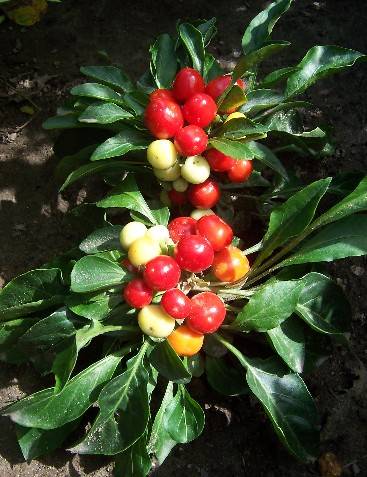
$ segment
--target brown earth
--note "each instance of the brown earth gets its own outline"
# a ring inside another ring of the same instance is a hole
[[[55,161],[52,155],[52,137],[41,129],[42,120],[52,114],[72,84],[80,81],[79,66],[101,63],[101,50],[107,51],[113,61],[120,63],[136,77],[147,68],[147,49],[154,36],[165,31],[173,32],[177,18],[218,18],[219,33],[214,43],[216,55],[229,65],[237,57],[244,26],[265,5],[264,1],[205,1],[118,2],[103,0],[98,2],[65,0],[60,4],[51,4],[48,13],[41,23],[29,29],[21,28],[5,22],[0,27],[0,285],[21,272],[41,264],[72,245],[83,235],[83,231],[65,215],[68,209],[93,194],[94,185],[81,189],[76,188],[61,196],[52,177]],[[317,464],[304,466],[289,456],[279,443],[256,402],[247,398],[225,399],[208,391],[205,383],[198,381],[193,384],[193,392],[205,407],[207,424],[204,434],[192,444],[177,448],[163,466],[153,473],[158,477],[187,476],[309,477],[319,475]],[[333,451],[342,464],[344,476],[367,476],[367,434],[366,375],[364,366],[367,360],[366,313],[366,260],[352,259],[332,265],[333,273],[345,290],[353,307],[350,350],[335,345],[330,359],[307,380],[320,412],[322,423],[322,452]],[[304,160],[297,168],[310,180],[345,171],[366,171],[366,65],[360,65],[352,70],[322,82],[311,90],[310,98],[324,113],[322,118],[333,126],[338,147],[334,156],[320,160]],[[337,44],[367,53],[367,12],[365,0],[334,0],[320,1],[298,0],[276,29],[275,37],[292,41],[287,64],[280,58],[274,62],[275,66],[294,64],[312,44]],[[111,465],[108,460],[90,456],[77,457],[62,451],[29,463],[23,462],[10,421],[0,418],[0,477],[31,476],[111,476]],[[0,372],[0,405],[36,390],[44,384],[30,367],[16,368],[2,364]],[[34,103],[35,115],[30,116],[20,111],[21,106],[29,105],[29,99]]]

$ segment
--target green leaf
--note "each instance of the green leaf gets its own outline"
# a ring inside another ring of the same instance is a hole
[[[106,208],[111,207],[121,207],[138,212],[148,218],[152,224],[158,224],[157,220],[150,209],[144,198],[140,192],[133,175],[128,175],[122,183],[117,186],[103,199],[96,203],[98,207]]]
[[[292,256],[282,262],[279,266],[287,266],[297,264],[314,262],[331,261],[353,256],[359,256],[367,254],[367,215],[358,214],[343,219],[329,225],[303,243]]]
[[[21,318],[14,320],[0,323],[0,348],[2,352],[6,351],[11,346],[18,342],[22,335],[40,319],[38,318],[29,318]]]
[[[60,427],[69,422],[73,421],[85,413],[85,412],[96,400],[100,391],[104,384],[110,380],[115,370],[121,359],[121,355],[109,355],[85,369],[69,381],[59,394],[54,394],[54,388],[48,388],[26,397],[2,409],[1,414],[9,417],[15,422],[26,427],[33,427],[46,430]],[[126,352],[132,348],[130,346]]]
[[[173,448],[177,443],[170,435],[164,427],[164,416],[170,403],[172,403],[174,399],[173,392],[173,382],[168,382],[166,390],[162,400],[161,405],[154,419],[147,449],[149,453],[154,454],[157,459],[159,464],[162,465],[162,464]]]
[[[70,173],[61,187],[59,191],[63,191],[67,187],[77,181],[96,174],[103,173],[114,173],[133,172],[138,171],[140,172],[147,171],[143,162],[140,166],[131,164],[127,161],[115,160],[104,160],[103,162],[89,163],[81,167]]]
[[[93,98],[105,101],[115,102],[119,104],[123,105],[123,101],[121,95],[109,87],[102,85],[98,83],[83,83],[85,84],[77,85],[70,90],[71,95]]]
[[[251,360],[247,370],[247,380],[249,387],[262,404],[276,432],[281,440],[293,455],[305,462],[314,461],[318,454],[319,430],[319,421],[315,404],[304,382],[298,374],[288,373],[276,359],[269,360]]]
[[[126,74],[119,68],[112,66],[84,66],[80,68],[81,73],[93,79],[101,82],[105,84],[118,89],[124,92],[129,92],[133,90],[133,84]]]
[[[72,114],[59,115],[49,118],[43,122],[42,127],[47,130],[56,129],[62,129],[77,128],[86,127],[78,121],[78,115],[74,113]]]
[[[262,88],[274,87],[275,86],[283,80],[287,79],[291,74],[298,70],[298,69],[297,65],[296,67],[292,66],[294,67],[287,67],[276,70],[270,73],[261,81],[260,86]]]
[[[123,109],[119,106],[113,103],[107,103],[104,102],[100,103],[93,104],[87,107],[78,118],[80,122],[96,124],[108,124],[125,119],[129,118],[133,118],[133,115],[129,112]]]
[[[240,108],[240,112],[241,112],[247,115],[250,114],[254,114],[258,112],[275,106],[279,104],[284,98],[282,94],[274,90],[270,89],[257,89],[248,92],[247,97],[247,102]]]
[[[144,133],[133,128],[126,126],[124,130],[123,130],[115,136],[108,139],[96,148],[91,157],[91,161],[96,161],[124,155],[129,151],[146,149],[151,141]]]
[[[98,229],[91,233],[87,238],[83,240],[79,246],[80,250],[87,254],[93,254],[101,251],[110,250],[115,250],[120,248],[119,235],[122,229],[122,225],[112,225]]]
[[[224,124],[220,128],[217,132],[218,135],[223,137],[227,139],[236,140],[245,138],[250,135],[261,134],[266,133],[268,129],[264,126],[260,124],[254,122],[248,118],[235,118],[228,121]]]
[[[312,224],[314,229],[359,212],[366,211],[367,209],[367,175],[361,181],[353,192],[348,195],[341,201],[327,211],[323,214]]]
[[[236,109],[243,105],[247,100],[246,94],[242,88],[238,85],[234,85],[230,90],[221,103],[219,109],[224,112],[230,110]]]
[[[179,25],[179,32],[180,38],[192,60],[192,66],[202,74],[203,74],[204,68],[205,57],[204,42],[203,37],[200,31],[192,25],[188,23],[183,23]]]
[[[9,321],[15,318],[48,308],[63,303],[66,289],[62,282],[60,269],[55,268],[48,269],[38,269],[27,272],[11,280],[0,292],[0,321]]]
[[[152,463],[146,448],[147,444],[147,437],[145,433],[131,446],[122,453],[118,454],[115,458],[115,464],[114,475],[118,477],[122,476],[127,477],[147,477],[152,466]]]
[[[236,368],[232,366],[228,366],[225,362],[223,358],[215,358],[207,355],[205,361],[206,376],[209,383],[215,391],[226,396],[236,396],[248,393],[248,387],[244,379],[244,372],[241,372]]]
[[[217,31],[217,29],[215,25],[216,23],[216,18],[214,17],[209,20],[199,24],[200,25],[196,25],[196,27],[201,33],[203,37],[204,45],[205,46],[207,46],[215,35],[216,35]]]
[[[155,79],[158,88],[170,88],[176,74],[177,66],[177,61],[174,42],[168,34],[161,34],[150,48],[151,58],[151,71]]]
[[[302,322],[293,316],[282,323],[277,327],[270,330],[267,333],[277,353],[292,370],[297,373],[302,373],[304,368],[306,350],[305,337]]]
[[[110,312],[121,300],[121,295],[109,295],[105,293],[97,293],[85,294],[78,293],[69,295],[66,301],[66,304],[73,313],[91,320],[103,320]]]
[[[169,434],[173,440],[179,443],[185,443],[190,442],[198,437],[201,433],[204,427],[205,416],[203,411],[199,404],[193,399],[191,397],[183,385],[179,385],[177,392],[172,401],[168,405],[163,418],[163,425],[165,429]]]
[[[271,280],[262,286],[253,294],[248,302],[237,316],[232,325],[242,330],[246,330],[267,331],[278,326],[290,316],[295,311],[303,284],[302,280]]]
[[[90,430],[83,440],[76,446],[69,450],[82,454],[95,454],[114,455],[122,452],[136,442],[144,433],[148,423],[149,415],[149,409],[147,389],[148,379],[148,373],[143,363],[144,355],[147,346],[146,342],[137,355],[128,361],[126,371],[116,377],[104,387],[98,399],[99,413]]]
[[[150,353],[149,358],[151,365],[163,376],[170,381],[177,383],[188,383],[191,379],[191,375],[185,366],[183,362],[178,356],[169,343],[166,340],[161,343],[158,343]]]
[[[296,313],[309,325],[318,332],[328,334],[341,334],[349,331],[352,313],[351,308],[341,288],[328,277],[319,273],[309,273],[303,280],[304,285],[300,295],[296,309]]]
[[[76,332],[76,325],[77,323],[73,317],[71,312],[67,310],[68,309],[64,307],[57,310],[47,317],[42,319],[35,324],[19,339],[22,346],[51,347],[56,345],[64,339],[74,336]]]
[[[250,23],[245,32],[242,39],[242,47],[245,54],[248,54],[260,48],[269,40],[272,30],[279,19],[289,8],[293,0],[280,0],[272,3],[265,9],[258,14]]]
[[[16,433],[19,445],[21,449],[24,459],[28,461],[35,459],[45,454],[49,454],[56,449],[59,448],[71,432],[75,429],[79,422],[78,420],[73,422],[68,423],[63,426],[56,429],[48,430],[33,428],[29,428],[18,425],[16,425]]]
[[[97,146],[97,144],[94,144],[81,149],[77,153],[63,157],[58,163],[55,170],[55,176],[58,182],[62,183],[75,169],[88,163],[90,156]]]
[[[318,80],[324,77],[332,74],[346,67],[353,66],[357,61],[366,59],[366,55],[356,51],[336,46],[313,46],[307,53],[297,67],[298,68],[288,79],[285,94],[287,98],[303,93],[306,89]]]
[[[136,116],[142,116],[144,112],[147,105],[149,99],[147,95],[137,90],[135,90],[130,93],[126,93],[123,97],[124,106],[130,108],[134,112]]]
[[[155,218],[157,224],[167,226],[169,222],[170,212],[168,207],[162,206],[161,202],[153,200],[147,202],[150,209],[152,213]],[[133,220],[139,221],[143,223],[148,226],[152,225],[151,221],[147,219],[144,215],[138,212],[134,211],[130,211],[130,215]]]
[[[277,53],[281,51],[290,45],[290,43],[286,41],[272,41],[272,42],[263,46],[257,50],[251,52],[242,57],[237,64],[233,72],[232,79],[234,82],[239,78],[243,76],[246,72],[250,71],[268,57]]]
[[[111,287],[125,283],[130,280],[131,276],[118,264],[102,257],[92,256],[86,256],[77,261],[71,273],[71,290],[77,293],[83,293]]]
[[[241,142],[223,138],[214,138],[209,140],[209,144],[219,151],[236,159],[253,159],[254,155],[253,151],[249,148],[249,143],[241,143]]]
[[[263,249],[258,259],[263,260],[271,254],[273,250],[283,245],[286,241],[302,232],[310,223],[315,213],[317,207],[321,199],[326,192],[331,181],[331,177],[314,182],[292,196],[284,203],[271,212],[269,224],[268,228],[263,240]]]
[[[272,169],[285,179],[288,179],[288,174],[284,167],[280,161],[272,151],[267,147],[262,144],[253,141],[248,144],[253,156],[254,157],[263,163],[268,167]]]
[[[52,372],[55,376],[55,388],[54,390],[55,394],[59,393],[64,387],[68,382],[76,363],[78,355],[78,350],[76,340],[74,335],[63,342],[61,351],[57,354],[52,367]]]

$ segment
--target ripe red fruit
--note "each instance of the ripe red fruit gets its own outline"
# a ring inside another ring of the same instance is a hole
[[[160,139],[168,139],[174,137],[183,126],[184,122],[180,106],[176,103],[172,101],[163,99],[158,99],[149,103],[145,111],[144,120],[146,127],[148,128],[152,135]]]
[[[168,196],[170,200],[173,205],[178,206],[184,205],[187,201],[187,196],[186,192],[181,192],[174,190],[176,189],[170,189],[172,190],[168,191]]]
[[[246,181],[250,176],[253,170],[252,160],[236,160],[235,163],[227,173],[228,177],[228,179],[232,182],[238,183]]]
[[[211,292],[203,292],[196,295],[191,299],[192,305],[192,310],[185,322],[191,329],[199,333],[203,333],[203,334],[215,332],[223,322],[226,314],[225,306],[221,299],[215,294]]]
[[[230,156],[226,155],[219,151],[215,149],[209,149],[205,154],[205,158],[206,158],[212,170],[216,172],[225,172],[229,170],[235,164],[236,160]]]
[[[182,238],[178,243],[175,257],[177,262],[182,269],[195,273],[205,270],[211,266],[214,258],[214,251],[209,241],[205,238],[198,235],[189,235]]]
[[[199,93],[194,95],[189,99],[185,103],[182,108],[183,115],[185,120],[190,124],[196,125],[203,128],[207,127],[211,123],[215,117],[217,112],[217,107],[215,102],[212,97],[203,93]]]
[[[195,184],[191,185],[188,189],[188,198],[191,204],[196,208],[209,209],[213,207],[219,201],[221,194],[220,188],[217,182],[211,179],[207,179],[207,180],[200,184]]]
[[[244,277],[250,269],[250,265],[248,259],[240,249],[231,245],[218,252],[215,255],[211,271],[218,280],[226,282],[234,282]]]
[[[216,101],[220,97],[231,82],[231,75],[222,75],[210,81],[207,85],[205,89],[205,93],[209,95]],[[235,84],[239,86],[244,90],[246,86],[242,79],[238,79]]]
[[[131,273],[137,274],[138,272],[138,268],[133,265],[130,261],[130,260],[126,258],[122,260],[120,264],[121,264],[121,266]]]
[[[175,99],[171,90],[165,89],[157,89],[150,93],[149,97],[150,101],[154,101],[160,99],[169,100],[174,102],[176,100]]]
[[[171,316],[176,319],[185,319],[189,314],[191,310],[191,301],[182,291],[177,288],[172,288],[174,289],[167,290],[163,295],[160,303],[163,309]]]
[[[173,88],[173,93],[175,97],[178,102],[184,102],[196,93],[200,93],[204,92],[205,86],[204,80],[198,71],[194,69],[189,67],[185,67],[178,72],[174,81]]]
[[[174,142],[176,148],[180,155],[185,156],[192,156],[199,155],[204,152],[207,146],[208,142],[208,137],[204,130],[198,126],[194,125],[188,125],[180,130],[175,137]]]
[[[123,291],[123,297],[128,305],[134,308],[142,308],[150,304],[152,300],[153,296],[153,292],[151,288],[147,285],[143,279],[138,278],[133,280],[127,285]]]
[[[169,256],[162,255],[157,257],[156,257],[147,263],[143,275],[144,279],[148,286],[155,290],[167,290],[175,287],[178,283],[180,278],[181,272],[180,268],[175,259]]]
[[[190,217],[178,217],[170,222],[168,225],[168,228],[171,239],[176,243],[183,237],[189,235],[196,235],[196,220]]]
[[[233,239],[233,233],[232,228],[217,215],[208,215],[199,219],[197,223],[197,230],[200,235],[204,237],[210,242],[212,246],[214,251],[217,252],[223,249],[231,243]]]

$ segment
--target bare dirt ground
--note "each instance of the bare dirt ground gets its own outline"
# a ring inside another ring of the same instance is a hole
[[[120,62],[132,75],[139,76],[147,67],[147,50],[153,38],[164,31],[173,32],[177,18],[218,18],[219,33],[214,43],[216,55],[230,64],[238,54],[244,26],[265,5],[264,1],[168,1],[154,2],[139,0],[133,2],[66,0],[51,6],[48,14],[41,23],[27,30],[4,22],[0,29],[0,286],[21,272],[44,263],[58,253],[67,249],[83,236],[83,231],[65,215],[68,209],[94,192],[93,185],[59,195],[52,174],[56,161],[52,154],[53,138],[41,128],[42,121],[54,112],[69,88],[80,80],[79,65],[101,63],[100,50],[106,50],[114,62]],[[207,425],[204,434],[192,444],[177,448],[163,466],[154,472],[157,477],[186,476],[310,477],[319,475],[317,464],[304,466],[288,455],[280,445],[256,402],[246,398],[226,399],[210,392],[204,382],[193,382],[193,394],[205,405]],[[335,345],[330,359],[315,373],[306,379],[316,400],[322,420],[322,452],[333,451],[342,463],[345,476],[367,476],[367,422],[366,385],[367,339],[366,261],[362,258],[339,262],[332,266],[333,273],[344,288],[353,306],[352,326],[349,350]],[[310,98],[324,113],[322,119],[333,126],[338,147],[334,155],[321,161],[305,160],[298,166],[311,181],[340,171],[367,170],[366,65],[360,65],[352,70],[322,82],[310,91]],[[294,64],[312,44],[337,44],[367,53],[367,12],[365,0],[332,0],[322,1],[298,0],[276,29],[276,38],[292,41],[287,64]],[[108,460],[94,457],[78,457],[62,451],[29,463],[24,462],[17,445],[12,425],[7,419],[0,418],[0,477],[33,476],[111,476],[111,465]],[[2,364],[0,368],[0,405],[39,389],[45,384],[30,367],[16,368]],[[30,117],[19,109],[29,103],[28,98],[34,103],[35,115]],[[285,65],[280,57],[275,66]]]

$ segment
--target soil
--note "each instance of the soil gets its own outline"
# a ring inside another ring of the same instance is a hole
[[[53,113],[71,86],[81,81],[79,66],[102,63],[103,51],[136,77],[146,69],[148,47],[153,38],[163,32],[173,32],[177,18],[218,18],[219,33],[214,44],[214,53],[230,68],[238,54],[244,26],[267,2],[230,0],[158,2],[138,0],[134,2],[66,0],[59,4],[50,4],[49,11],[40,23],[31,28],[21,28],[6,21],[0,27],[0,228],[0,286],[21,272],[44,263],[76,243],[86,233],[66,216],[66,212],[75,205],[93,196],[94,186],[73,189],[62,195],[58,194],[53,172],[56,162],[52,152],[53,136],[41,129],[41,122]],[[210,392],[203,381],[193,383],[193,393],[205,407],[207,425],[202,436],[192,444],[177,447],[164,464],[153,472],[158,477],[202,476],[310,477],[320,475],[317,463],[305,466],[289,456],[279,443],[258,404],[247,397],[227,399]],[[345,476],[367,476],[367,405],[364,397],[367,390],[365,365],[367,361],[367,308],[366,261],[362,259],[340,261],[332,267],[333,273],[345,290],[353,307],[349,348],[334,344],[331,358],[306,380],[315,399],[321,416],[321,453],[332,452],[340,462]],[[335,155],[321,160],[305,159],[298,167],[309,180],[352,170],[366,171],[367,162],[366,83],[366,66],[361,64],[347,72],[325,80],[310,90],[309,98],[323,111],[322,119],[334,127],[337,146]],[[367,53],[367,12],[365,0],[332,0],[322,1],[298,0],[276,28],[274,38],[292,41],[287,64],[280,57],[272,64],[278,66],[294,65],[313,44],[337,44]],[[0,477],[31,476],[109,476],[112,468],[110,460],[89,456],[77,456],[61,451],[26,464],[18,448],[11,421],[0,418]],[[0,372],[0,405],[42,388],[43,382],[30,367],[14,367],[2,364]],[[25,105],[34,107],[35,115],[28,115],[20,110]]]

